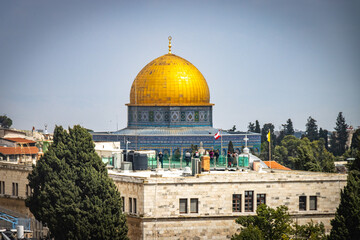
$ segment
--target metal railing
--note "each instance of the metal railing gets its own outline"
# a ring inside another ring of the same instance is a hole
[[[181,158],[177,157],[169,157],[165,155],[163,159],[163,169],[181,169],[185,167],[186,167],[186,162],[184,157]],[[217,158],[213,157],[215,158],[210,159],[210,168],[216,169],[217,168],[226,168],[230,167],[228,163],[228,159],[227,156],[220,156]],[[249,163],[248,158],[244,157],[238,157],[236,161],[232,160],[231,168],[239,168],[248,167]],[[157,168],[158,158],[154,157],[150,158],[148,158],[148,168],[153,169]],[[188,166],[191,167],[191,161]]]

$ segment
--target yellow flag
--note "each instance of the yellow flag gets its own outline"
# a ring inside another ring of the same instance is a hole
[[[267,141],[270,142],[270,129],[267,135]]]

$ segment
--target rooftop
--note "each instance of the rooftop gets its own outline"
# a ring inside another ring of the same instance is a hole
[[[21,138],[3,138],[6,140],[19,143],[36,143],[35,141],[27,139]]]
[[[29,147],[0,147],[0,153],[4,155],[9,155],[26,154],[36,154],[40,151],[39,150],[37,147],[33,146]]]
[[[284,166],[275,161],[263,161],[268,167],[272,169],[285,170],[291,170],[291,169]]]

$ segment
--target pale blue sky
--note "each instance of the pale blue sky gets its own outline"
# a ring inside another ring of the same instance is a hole
[[[55,124],[66,126],[80,124],[96,131],[116,130],[118,122],[119,130],[127,125],[127,110],[125,104],[129,102],[130,87],[138,72],[150,61],[167,53],[168,35],[173,37],[172,52],[190,61],[202,72],[208,83],[214,108],[214,127],[228,129],[235,124],[239,130],[246,130],[249,122],[258,119],[261,125],[272,121],[277,129],[290,117],[296,129],[305,129],[306,120],[310,115],[317,120],[319,126],[330,130],[334,128],[337,115],[342,110],[348,124],[360,126],[360,8],[356,1],[297,1],[293,0],[275,1],[88,1],[16,1],[0,0],[0,115],[6,114],[13,119],[13,127],[21,129],[42,128],[46,122],[51,131]]]

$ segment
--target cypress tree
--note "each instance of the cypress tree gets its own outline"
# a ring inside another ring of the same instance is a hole
[[[249,132],[255,132],[255,124],[251,122],[249,122],[248,129]]]
[[[319,130],[319,139],[324,139],[325,148],[328,150],[329,150],[328,143],[328,131],[325,129],[324,131],[321,127]]]
[[[305,137],[306,137],[311,141],[317,140],[318,138],[318,127],[316,123],[317,121],[310,116],[309,117],[307,121],[306,128],[306,132]]]
[[[294,131],[293,124],[291,120],[292,119],[288,119],[286,124],[285,127],[285,135],[294,135]]]
[[[357,129],[353,135],[352,138],[351,144],[351,148],[358,148],[358,147],[360,144],[360,129]]]
[[[341,192],[341,201],[339,206],[336,211],[335,218],[331,222],[332,228],[329,239],[333,240],[348,239],[359,239],[360,233],[360,144],[358,144],[357,148],[357,153],[356,158],[354,162],[350,167],[350,172],[348,176],[347,184]],[[360,143],[360,135],[358,139]]]
[[[339,206],[336,211],[335,218],[331,221],[332,229],[330,235],[330,239],[333,240],[351,239],[355,240],[359,239],[360,233],[360,171],[354,170],[349,173],[346,187],[341,192],[341,201]]]
[[[232,141],[229,141],[228,146],[228,151],[230,151],[230,153],[234,153],[234,149]]]
[[[261,133],[260,125],[258,120],[256,120],[255,125],[255,133]]]
[[[41,221],[49,227],[51,235],[56,239],[127,239],[127,229],[125,217],[121,210],[121,198],[113,181],[108,176],[107,171],[99,156],[95,153],[94,146],[91,135],[83,128],[79,126],[75,126],[67,132],[61,127],[57,126],[54,131],[54,142],[45,154],[37,163],[28,177],[30,186],[33,190],[33,195],[26,199],[26,204],[37,220]]]
[[[345,121],[345,119],[342,114],[342,112],[339,112],[336,123],[336,128],[335,126],[336,133],[335,137],[336,141],[336,145],[334,148],[334,155],[339,156],[340,156],[345,153],[346,148],[346,144],[348,136],[347,130],[348,126]]]

